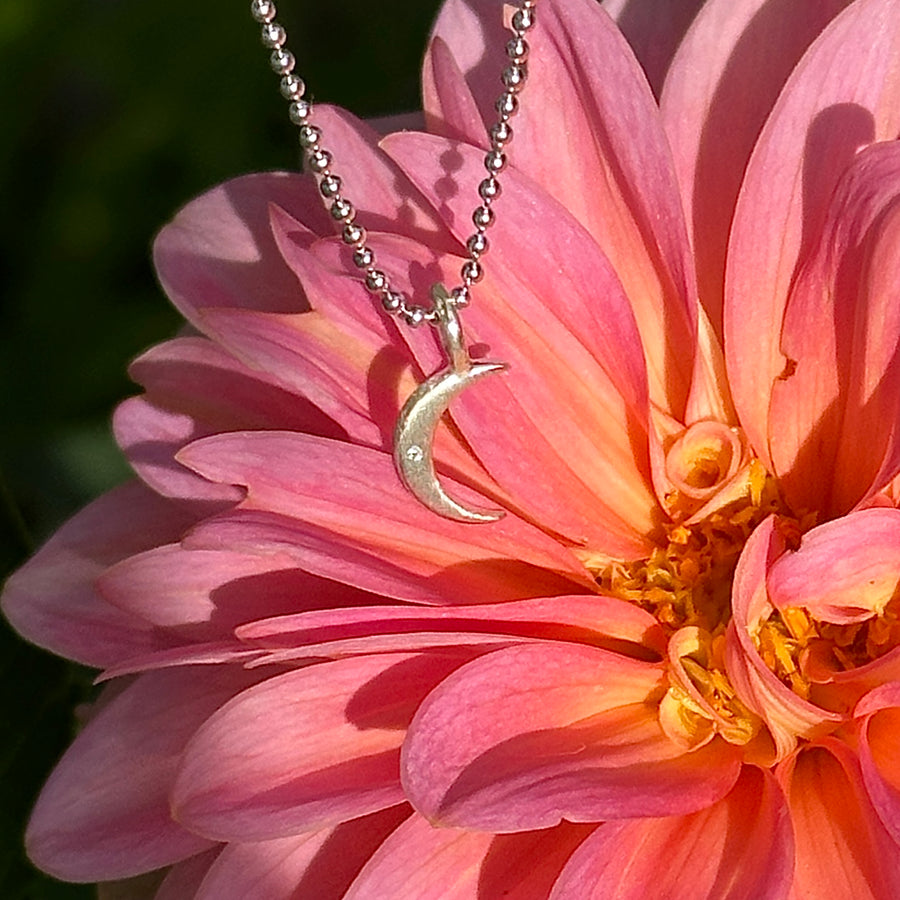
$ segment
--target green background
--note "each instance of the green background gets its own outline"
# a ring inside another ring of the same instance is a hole
[[[129,474],[110,436],[109,417],[116,402],[134,392],[125,372],[128,362],[145,348],[172,335],[180,323],[155,283],[148,255],[152,237],[183,203],[217,182],[245,172],[296,166],[295,137],[245,0],[117,0],[0,0],[0,423],[0,571],[5,576],[75,510]],[[279,15],[315,100],[337,102],[366,117],[419,108],[419,63],[438,0],[280,0]],[[91,897],[93,888],[60,884],[32,870],[21,849],[21,834],[37,789],[73,735],[72,706],[87,696],[92,675],[22,643],[3,622],[0,632],[0,891],[3,900]]]

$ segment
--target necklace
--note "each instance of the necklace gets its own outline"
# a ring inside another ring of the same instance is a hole
[[[446,494],[437,478],[432,455],[436,425],[452,400],[471,384],[489,374],[506,369],[505,362],[474,362],[468,352],[458,311],[470,303],[472,288],[485,276],[481,260],[490,247],[487,232],[496,219],[492,205],[501,192],[499,176],[508,163],[504,148],[514,136],[510,122],[518,109],[518,97],[527,77],[528,44],[525,36],[533,26],[536,0],[521,0],[510,21],[513,36],[505,48],[509,63],[502,73],[503,90],[495,105],[497,119],[488,132],[491,146],[483,161],[488,175],[478,185],[479,204],[471,214],[475,229],[466,243],[467,257],[460,271],[461,284],[449,291],[442,283],[432,286],[430,307],[415,304],[403,294],[392,289],[388,276],[376,267],[374,253],[368,245],[366,229],[356,221],[356,208],[342,193],[342,180],[332,169],[332,154],[322,145],[323,133],[312,121],[312,109],[303,80],[294,73],[296,58],[286,47],[287,33],[275,19],[277,12],[274,0],[251,0],[251,14],[262,27],[262,43],[271,51],[270,66],[281,79],[281,94],[290,102],[289,117],[299,129],[299,140],[308,169],[315,175],[320,195],[341,232],[343,242],[353,248],[353,261],[370,293],[379,300],[386,314],[392,315],[414,328],[426,323],[436,328],[448,365],[423,381],[403,405],[394,430],[393,460],[402,483],[427,508],[444,517],[465,523],[493,523],[505,514],[502,510],[465,507]]]

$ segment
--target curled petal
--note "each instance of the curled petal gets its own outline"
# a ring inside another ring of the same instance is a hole
[[[900,303],[895,286],[900,276],[896,250],[900,241],[900,146],[891,142],[867,147],[856,156],[838,184],[819,238],[814,243],[793,284],[784,318],[781,347],[789,366],[773,387],[769,425],[772,460],[787,502],[796,509],[816,508],[826,517],[841,515],[882,488],[896,472],[900,459],[900,447],[894,426],[900,407]],[[865,453],[860,452],[859,435],[865,435]],[[817,475],[824,469],[832,474],[825,480]]]
[[[861,722],[859,752],[860,767],[868,794],[884,825],[895,841],[900,843],[900,741],[900,682],[894,682],[870,692],[858,705],[854,714]]]
[[[665,472],[674,489],[695,500],[706,500],[721,490],[726,483],[734,478],[745,459],[745,450],[738,430],[714,421],[702,421],[693,424],[679,435],[666,453]]]
[[[805,534],[797,552],[788,551],[773,563],[767,577],[768,595],[776,608],[803,607],[816,619],[839,624],[860,622],[882,613],[900,585],[900,509],[872,508],[856,512],[820,526]]]
[[[728,795],[706,809],[687,816],[636,819],[603,824],[574,853],[550,896],[550,900],[641,900],[649,896],[680,900],[783,900],[791,883],[793,863],[793,837],[785,799],[773,776],[767,771],[745,766],[737,783]]]
[[[784,550],[784,542],[775,529],[775,519],[771,516],[757,528],[744,547],[735,572],[732,594],[733,617],[727,629],[726,664],[729,677],[741,700],[765,722],[775,741],[777,758],[784,758],[795,748],[798,736],[810,738],[830,729],[843,719],[840,715],[826,711],[803,699],[784,685],[765,664],[754,640],[774,610],[766,590],[766,571]]]

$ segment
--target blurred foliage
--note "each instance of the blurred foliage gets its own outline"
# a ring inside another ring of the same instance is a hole
[[[180,322],[156,285],[149,260],[151,237],[179,206],[213,184],[243,172],[296,166],[295,137],[245,0],[235,3],[207,0],[2,0],[0,7],[0,102],[4,136],[0,141],[0,189],[4,213],[0,221],[0,420],[4,425],[0,447],[0,563],[7,574],[77,508],[129,475],[109,433],[109,416],[116,402],[134,391],[125,374],[130,358],[176,331]],[[4,900],[89,897],[93,889],[61,884],[32,870],[21,851],[21,834],[37,789],[73,734],[72,706],[87,695],[91,674],[26,645],[0,623],[0,894]],[[330,0],[319,4],[280,0],[280,18],[316,99],[339,103],[366,117],[419,108],[418,67],[437,0]]]

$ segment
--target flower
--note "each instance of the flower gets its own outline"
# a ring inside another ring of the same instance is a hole
[[[401,401],[440,362],[430,334],[397,327],[374,308],[308,179],[275,174],[239,178],[192,202],[161,234],[154,249],[161,282],[193,330],[139,358],[132,371],[147,393],[120,406],[115,431],[139,477],[75,517],[6,586],[4,611],[25,637],[103,671],[110,684],[39,798],[27,835],[32,859],[57,877],[88,882],[132,879],[132,894],[165,898],[600,897],[892,897],[900,894],[900,511],[897,507],[900,298],[896,279],[900,167],[900,8],[887,0],[802,4],[720,0],[675,4],[664,30],[651,2],[608,4],[648,68],[644,72],[615,23],[592,0],[544,0],[533,35],[530,68],[483,284],[464,316],[469,339],[511,365],[458,400],[434,447],[441,474],[463,498],[485,497],[509,511],[500,523],[476,528],[436,518],[404,492],[391,468],[389,435]],[[425,62],[425,131],[378,135],[339,109],[315,113],[383,269],[418,296],[459,269],[477,182],[502,30],[496,2],[447,0]]]

